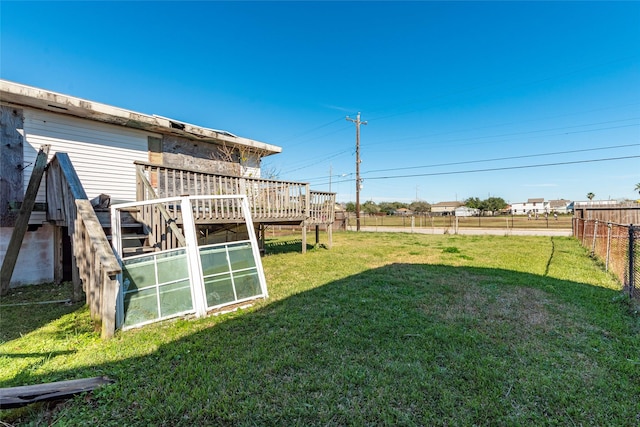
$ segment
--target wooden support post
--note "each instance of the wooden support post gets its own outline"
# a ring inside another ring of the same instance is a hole
[[[328,243],[328,248],[331,249],[332,247],[332,232],[333,224],[329,224],[327,225]]]
[[[260,252],[263,256],[265,254],[265,250],[266,232],[266,225],[262,223],[258,223],[259,231],[259,246]]]
[[[50,145],[43,145],[38,152],[27,189],[24,200],[21,206],[0,271],[0,295],[6,295],[9,289],[11,279],[23,240],[28,227],[29,219],[31,215],[40,184],[46,167]]]
[[[54,237],[53,241],[54,247],[54,283],[58,284],[63,281],[63,243],[63,234],[62,227],[58,226],[55,226],[54,231]]]
[[[306,253],[307,239],[307,226],[305,221],[304,220],[301,224],[302,230],[302,253]]]
[[[320,242],[320,235],[319,226],[317,223],[315,226],[315,243],[317,246]]]

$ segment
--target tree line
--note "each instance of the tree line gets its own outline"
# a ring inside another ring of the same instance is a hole
[[[373,215],[378,214],[393,215],[400,209],[406,209],[410,210],[414,213],[419,214],[430,212],[431,208],[430,204],[424,201],[415,201],[410,203],[396,202],[385,202],[375,203],[372,199],[361,204],[361,211],[367,214]],[[345,208],[347,212],[355,212],[355,202],[347,202]]]
[[[425,201],[415,201],[410,203],[396,202],[385,202],[375,203],[372,199],[361,204],[361,211],[367,214],[374,215],[378,214],[393,215],[400,209],[407,209],[416,214],[423,214],[431,211],[431,205]],[[482,200],[477,197],[470,197],[463,202],[464,206],[474,209],[478,209],[482,212],[489,211],[494,213],[509,206],[505,200],[499,197],[492,197]],[[348,202],[345,207],[347,212],[355,212],[355,202]]]

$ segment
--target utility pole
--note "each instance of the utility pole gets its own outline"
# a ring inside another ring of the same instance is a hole
[[[360,112],[358,112],[355,120],[347,116],[346,119],[348,121],[354,122],[356,126],[356,204],[355,208],[356,212],[356,230],[360,232],[360,191],[361,187],[360,170],[360,124],[366,125],[368,123],[366,121],[362,122],[360,119]]]

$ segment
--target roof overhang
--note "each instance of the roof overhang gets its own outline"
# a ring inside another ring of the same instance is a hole
[[[0,79],[0,102],[21,107],[30,107],[51,112],[73,116],[109,124],[113,124],[156,133],[176,135],[190,139],[219,144],[241,147],[249,147],[262,157],[282,152],[281,147],[237,136],[225,131],[206,128],[155,115],[149,115],[49,91]]]

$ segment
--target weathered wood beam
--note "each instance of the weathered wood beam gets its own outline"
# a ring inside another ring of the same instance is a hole
[[[102,385],[114,383],[114,381],[106,377],[89,378],[72,380],[41,384],[6,388],[0,388],[0,409],[7,409],[19,407],[38,402],[68,398],[76,394],[91,391]]]
[[[28,225],[38,191],[46,166],[50,145],[43,145],[38,152],[24,199],[19,212],[0,271],[0,295],[6,295],[9,289],[11,279]]]

